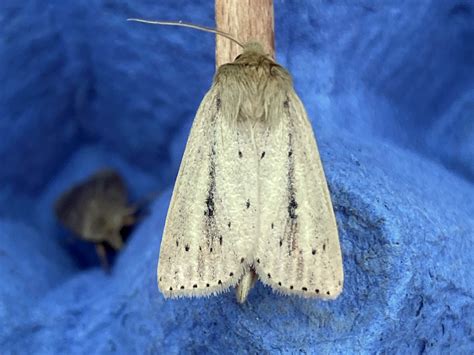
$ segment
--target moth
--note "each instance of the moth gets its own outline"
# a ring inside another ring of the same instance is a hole
[[[230,37],[243,47],[242,52],[232,63],[224,64],[217,69],[212,86],[201,102],[192,127],[176,181],[164,228],[157,273],[159,288],[165,297],[202,296],[217,294],[236,286],[237,302],[244,302],[256,278],[279,293],[310,298],[334,299],[341,293],[343,285],[343,267],[337,227],[329,192],[312,128],[302,103],[294,90],[290,73],[265,53],[259,43],[242,44]],[[195,28],[199,26],[177,23],[137,20],[146,23],[182,25]],[[219,34],[223,32],[210,30]]]
[[[109,246],[115,250],[120,250],[123,246],[123,241],[121,233],[122,228],[133,225],[136,221],[135,215],[136,207],[128,205],[127,190],[124,182],[118,173],[110,169],[105,169],[96,173],[84,181],[78,184],[62,194],[55,203],[54,209],[57,217],[63,225],[73,232],[81,239],[95,244],[97,253],[105,270],[109,268],[105,246]]]

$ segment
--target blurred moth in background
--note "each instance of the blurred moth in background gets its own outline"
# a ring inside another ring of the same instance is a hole
[[[140,22],[191,27],[213,32],[231,39],[242,47],[242,53],[231,63],[222,65],[217,69],[212,86],[200,104],[188,140],[175,185],[167,216],[162,240],[157,274],[159,287],[165,297],[204,296],[220,293],[235,285],[238,302],[244,302],[257,278],[279,293],[310,298],[334,299],[341,293],[343,286],[343,267],[337,227],[330,196],[313,131],[304,107],[294,89],[289,72],[266,54],[259,43],[241,43],[223,32],[190,24],[132,19]]]
[[[116,171],[109,169],[105,169],[96,173],[84,181],[79,183],[61,195],[54,205],[56,215],[63,225],[76,234],[80,239],[94,243],[103,268],[107,270],[109,266],[106,251],[106,245],[117,251],[123,247],[123,239],[121,232],[124,227],[135,224],[137,208],[128,204],[127,190],[124,181]]]

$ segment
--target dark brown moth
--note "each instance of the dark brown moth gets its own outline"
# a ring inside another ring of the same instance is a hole
[[[117,251],[123,247],[123,239],[121,233],[122,228],[136,223],[135,215],[137,208],[128,204],[127,190],[124,181],[118,173],[111,169],[103,169],[81,182],[62,194],[56,202],[54,207],[56,215],[63,225],[73,232],[81,239],[95,244],[97,253],[105,270],[109,268],[105,249],[106,245]]]

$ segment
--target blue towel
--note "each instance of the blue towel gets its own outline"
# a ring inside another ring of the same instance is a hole
[[[343,294],[335,301],[327,302],[278,295],[258,282],[244,305],[237,305],[233,292],[202,299],[165,300],[156,287],[156,269],[163,226],[171,191],[195,111],[212,81],[214,70],[214,36],[186,29],[159,27],[126,22],[127,17],[180,20],[213,26],[213,2],[167,1],[6,1],[0,5],[0,303],[0,353],[123,353],[386,353],[473,353],[474,289],[474,4],[466,1],[275,1],[276,57],[293,75],[295,87],[306,107],[315,130],[336,213],[344,259],[345,281]],[[63,230],[54,217],[53,202],[63,191],[105,165],[118,169],[129,185],[131,199],[136,201],[154,191],[159,194],[115,261],[110,276],[101,270],[93,245],[82,243]]]

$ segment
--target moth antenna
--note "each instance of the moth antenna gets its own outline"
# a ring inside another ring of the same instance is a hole
[[[176,22],[170,21],[157,21],[147,20],[135,18],[128,18],[127,21],[139,22],[141,23],[159,25],[174,26],[178,26],[191,28],[199,30],[216,34],[224,37],[232,41],[238,45],[243,48],[245,46],[241,42],[231,35],[225,32],[212,28],[204,26],[198,25],[193,24],[180,21]]]

